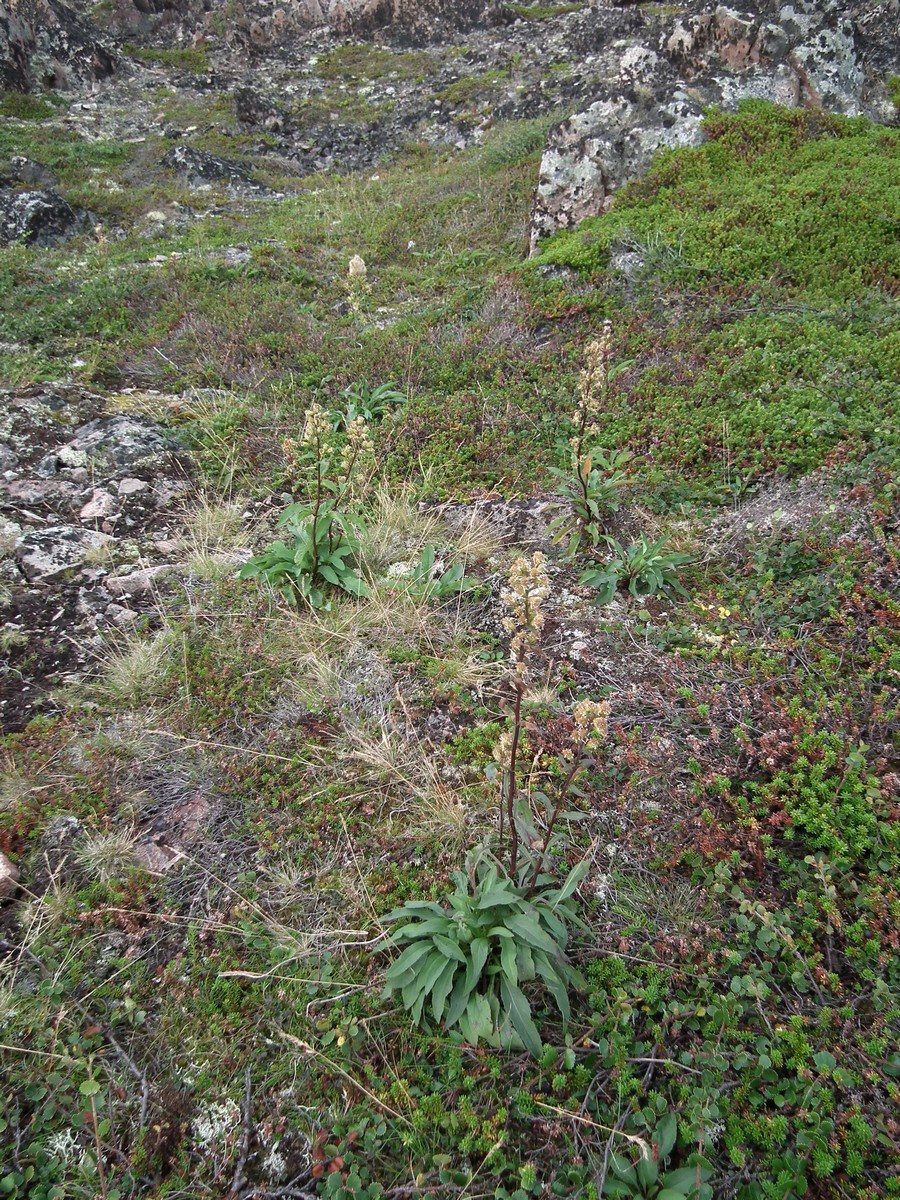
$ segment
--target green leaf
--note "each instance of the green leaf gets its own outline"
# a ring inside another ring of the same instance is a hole
[[[457,969],[457,966],[452,960],[445,964],[442,972],[438,977],[431,991],[431,1008],[435,1021],[440,1021],[443,1014],[447,998],[453,986],[453,979]]]
[[[516,948],[518,977],[520,981],[526,982],[535,978],[536,971],[534,958],[531,949],[527,946],[520,943]]]
[[[389,914],[381,919],[384,920],[391,920],[396,919],[401,916],[408,915],[417,910],[422,910],[431,912],[440,916],[445,915],[444,911],[440,905],[433,901],[410,900],[405,902],[403,906],[395,909]]]
[[[567,1027],[571,1015],[567,989],[554,968],[544,957],[539,955],[535,957],[535,964],[537,972],[553,996],[564,1023]]]
[[[446,957],[438,951],[433,951],[432,956],[423,963],[419,975],[419,984],[427,994],[436,986],[437,982],[442,976],[448,964]]]
[[[494,1033],[494,1025],[488,1000],[483,994],[473,993],[459,1022],[461,1028],[468,1041],[475,1045],[482,1039],[489,1041]]]
[[[634,1167],[627,1158],[614,1152],[610,1156],[609,1163],[612,1170],[616,1177],[627,1184],[637,1185],[637,1175]]]
[[[453,923],[448,917],[442,917],[423,921],[400,928],[392,934],[392,940],[406,940],[434,934],[446,933],[452,927]]]
[[[513,934],[517,935],[533,947],[552,953],[558,953],[558,947],[551,937],[541,929],[535,918],[521,914],[513,914],[507,918],[506,925]]]
[[[669,1112],[659,1121],[654,1132],[653,1141],[657,1147],[659,1160],[662,1164],[669,1157],[675,1145],[677,1137],[677,1119],[674,1113]]]
[[[336,586],[340,586],[341,580],[331,566],[326,563],[320,563],[318,569],[321,576],[328,582]]]
[[[477,938],[472,940],[468,947],[469,959],[466,974],[466,985],[469,990],[474,989],[481,975],[490,951],[490,944],[486,938]]]
[[[509,1017],[514,1028],[521,1038],[524,1045],[537,1059],[541,1055],[541,1040],[531,1015],[530,1007],[526,998],[519,988],[501,975],[500,980],[501,995]]]
[[[687,1194],[681,1191],[669,1188],[664,1188],[656,1194],[656,1200],[686,1200]]]
[[[508,887],[501,883],[478,895],[477,900],[478,909],[484,909],[514,903],[517,897]]]
[[[685,1192],[689,1194],[695,1189],[698,1176],[698,1166],[690,1166],[675,1169],[664,1174],[661,1181],[664,1187]],[[703,1182],[710,1178],[712,1173],[708,1168],[700,1167],[699,1179]]]
[[[559,890],[554,898],[553,903],[554,908],[567,899],[574,893],[581,882],[585,877],[589,869],[589,865],[587,861],[583,861],[574,867]]]
[[[419,1004],[419,1011],[421,1011],[421,1002],[423,1002],[427,994],[425,990],[422,986],[419,977],[415,976],[410,982],[404,985],[401,990],[401,1001],[404,1007],[408,1011],[413,1011],[416,1005]]]
[[[388,969],[385,976],[386,983],[392,981],[404,973],[427,955],[432,949],[430,941],[423,941],[406,947],[395,962]]]
[[[638,1160],[635,1166],[638,1181],[642,1188],[647,1189],[658,1180],[658,1168],[656,1162],[649,1156],[642,1155]]]
[[[457,1023],[460,1017],[467,1007],[473,990],[469,985],[468,971],[464,974],[458,974],[451,995],[445,1019],[446,1027],[451,1027]]]
[[[93,1079],[88,1079],[81,1084],[79,1090],[81,1094],[86,1097],[90,1097],[98,1094],[101,1090],[101,1086],[99,1082]]]
[[[638,1194],[633,1191],[631,1186],[621,1180],[608,1176],[604,1184],[603,1191],[603,1196],[623,1197],[627,1197],[631,1200]]]
[[[501,966],[504,974],[512,985],[518,985],[517,955],[516,944],[511,940],[505,940],[501,942]]]
[[[449,938],[436,933],[433,938],[434,943],[445,957],[466,965],[467,959],[457,943]]]

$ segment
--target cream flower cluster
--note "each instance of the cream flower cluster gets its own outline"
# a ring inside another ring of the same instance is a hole
[[[550,591],[549,577],[546,570],[546,555],[535,551],[530,560],[523,556],[516,559],[510,569],[509,588],[502,593],[502,602],[510,614],[503,618],[503,627],[513,635],[510,644],[510,659],[518,678],[524,680],[528,672],[528,659],[539,644],[541,631],[545,619],[542,606]]]
[[[607,320],[604,324],[599,338],[589,343],[585,351],[585,366],[579,377],[579,391],[578,406],[570,418],[572,425],[580,432],[570,440],[574,453],[579,454],[585,437],[591,437],[598,432],[592,418],[599,417],[608,390],[610,369],[613,353],[613,324]]]
[[[347,428],[347,439],[341,451],[340,482],[344,482],[355,464],[361,459],[374,453],[374,445],[365,419],[361,416],[357,416],[349,424]]]
[[[574,708],[572,714],[574,723],[573,740],[587,749],[597,748],[607,739],[610,705],[608,701],[581,700]]]
[[[331,433],[331,425],[327,412],[317,401],[313,401],[306,413],[300,439],[303,444],[315,447],[322,453],[328,451],[327,439]]]

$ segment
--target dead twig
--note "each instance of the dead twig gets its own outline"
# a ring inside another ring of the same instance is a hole
[[[251,1070],[247,1065],[244,1075],[244,1092],[241,1116],[241,1132],[238,1151],[238,1157],[235,1167],[230,1190],[226,1200],[232,1200],[237,1197],[244,1181],[245,1170],[248,1157],[252,1132],[252,1097]]]

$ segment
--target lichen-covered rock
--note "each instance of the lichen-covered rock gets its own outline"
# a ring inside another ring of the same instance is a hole
[[[595,102],[553,129],[543,156],[531,223],[531,251],[534,255],[540,238],[604,211],[618,186],[643,174],[657,148],[696,145],[701,138],[700,120],[703,109],[714,106],[733,112],[746,99],[768,100],[789,107],[820,108],[847,116],[864,114],[874,119],[895,119],[896,110],[887,98],[885,78],[900,71],[900,0],[888,0],[887,5],[860,4],[848,6],[833,0],[796,0],[785,4],[762,0],[741,11],[722,5],[683,10],[654,29],[650,23],[619,44],[618,79],[601,88]]]
[[[119,65],[119,58],[113,47],[92,23],[60,0],[5,0],[0,5],[0,86],[15,91],[68,90],[89,84],[113,74]]]
[[[92,222],[89,214],[82,210],[73,208],[57,193],[48,189],[21,191],[0,190],[0,246],[23,240],[34,245],[50,245],[91,228]]]
[[[540,237],[576,225],[586,217],[599,214],[621,183],[643,175],[657,149],[700,144],[702,108],[683,92],[677,92],[667,103],[651,107],[620,96],[599,100],[585,112],[574,116],[556,128],[542,157],[531,228],[531,248],[533,253]]]
[[[141,463],[152,463],[177,449],[175,439],[163,427],[150,422],[127,416],[115,416],[91,421],[77,429],[74,438],[58,452],[65,461],[84,461],[105,459],[116,469],[132,468]]]
[[[30,581],[51,579],[75,568],[82,566],[91,550],[110,543],[113,539],[106,534],[73,526],[54,526],[26,534],[16,544],[15,555],[26,578]]]
[[[17,867],[0,851],[0,900],[7,898],[15,893],[20,877],[20,873]]]
[[[231,190],[247,194],[268,195],[268,189],[254,180],[239,163],[182,145],[171,149],[161,161],[161,165],[171,168],[191,187],[209,187],[214,184],[223,184]]]

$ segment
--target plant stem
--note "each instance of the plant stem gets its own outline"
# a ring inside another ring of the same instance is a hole
[[[320,435],[316,434],[315,450],[316,454],[316,490],[311,531],[312,545],[312,564],[311,578],[314,584],[318,571],[318,556],[317,527],[322,495],[322,475],[321,442]]]
[[[580,749],[560,791],[558,799],[553,809],[541,852],[534,869],[525,898],[530,898],[533,894],[540,874],[543,868],[554,828],[562,809],[569,788],[579,770],[584,766],[586,761],[581,758]]]
[[[508,782],[506,800],[506,808],[510,834],[510,853],[509,874],[514,879],[518,860],[519,838],[514,813],[514,804],[517,786],[516,775],[516,761],[521,731],[521,710],[524,686],[518,678],[514,683],[515,693],[514,723],[508,772]]]
[[[92,1123],[96,1149],[96,1155],[98,1178],[98,1184],[102,1200],[106,1200],[107,1193],[103,1163],[103,1151],[98,1127],[97,1110],[94,1097],[92,1094],[90,1100]]]

